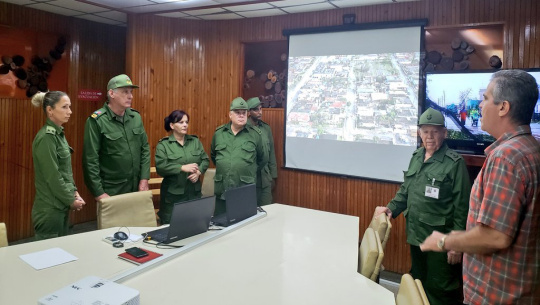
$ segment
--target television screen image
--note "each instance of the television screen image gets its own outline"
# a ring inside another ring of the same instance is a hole
[[[450,147],[463,153],[482,154],[485,148],[496,140],[486,132],[481,129],[481,112],[479,106],[481,102],[492,75],[495,71],[491,70],[487,71],[483,70],[482,71],[431,73],[426,73],[425,98],[424,110],[430,107],[441,111],[445,117],[445,123],[448,130],[447,142]],[[531,124],[532,133],[540,142],[540,102],[537,102]],[[526,71],[536,78],[537,84],[540,83],[540,69],[531,69]]]

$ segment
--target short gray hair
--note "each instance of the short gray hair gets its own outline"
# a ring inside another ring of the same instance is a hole
[[[493,95],[494,103],[499,104],[504,101],[508,101],[510,104],[510,110],[509,115],[512,120],[520,125],[529,125],[534,111],[534,108],[538,100],[539,94],[538,85],[534,77],[528,73],[522,70],[501,70],[492,75],[491,81],[494,82]]]

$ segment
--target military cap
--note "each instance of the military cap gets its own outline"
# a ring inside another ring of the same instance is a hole
[[[114,89],[125,87],[139,88],[139,86],[133,84],[131,80],[127,75],[123,74],[114,77],[109,81],[107,87],[107,91]]]
[[[236,97],[232,102],[230,106],[230,110],[248,110],[248,105],[246,101],[242,98],[240,97]]]
[[[432,125],[445,126],[445,122],[443,114],[439,111],[436,110],[432,108],[429,108],[420,116],[418,125]]]
[[[261,103],[259,98],[258,97],[254,97],[247,100],[247,102],[248,108],[251,109],[257,108]]]

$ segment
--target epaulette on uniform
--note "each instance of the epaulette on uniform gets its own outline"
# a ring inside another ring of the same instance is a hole
[[[453,160],[455,162],[463,158],[462,157],[462,156],[456,152],[452,150],[448,149],[445,154],[447,156]]]
[[[167,135],[166,137],[164,137],[157,142],[159,142],[163,141],[169,138]]]
[[[257,126],[249,125],[249,127],[250,127],[256,131],[260,136],[262,133],[261,129]]]
[[[97,110],[93,112],[90,116],[91,117],[95,119],[96,119],[101,116],[106,113],[105,109],[102,108],[102,109]]]
[[[260,121],[262,125],[268,125],[269,127],[269,124],[261,120]]]
[[[135,112],[138,113],[140,112],[135,109],[131,108],[130,109],[130,110]]]
[[[413,155],[415,155],[421,151],[423,147],[419,147],[421,148],[417,148],[413,153]]]
[[[219,126],[215,129],[216,131],[225,127],[227,125],[225,124]]]
[[[52,126],[46,126],[46,133],[51,134],[56,134],[56,129]]]

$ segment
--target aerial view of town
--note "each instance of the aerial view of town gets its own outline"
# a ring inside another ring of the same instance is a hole
[[[297,137],[373,143],[416,146],[417,138],[419,63],[419,53],[409,53],[321,56],[306,56],[290,58],[288,80],[288,98],[286,137]]]

